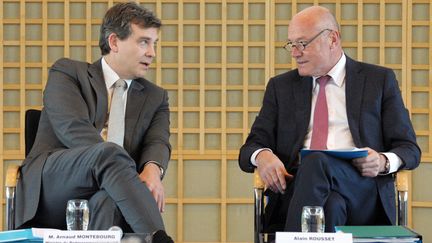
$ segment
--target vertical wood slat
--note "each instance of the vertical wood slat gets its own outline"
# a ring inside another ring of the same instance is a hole
[[[178,60],[178,84],[177,95],[178,99],[177,104],[178,104],[177,111],[178,122],[177,141],[178,147],[180,151],[183,146],[183,125],[184,127],[183,118],[183,102],[184,98],[183,94],[184,77],[183,73],[184,65],[184,56],[185,56],[183,43],[184,29],[184,24],[180,21],[184,19],[184,2],[179,0],[179,9],[178,16],[179,14],[178,37],[178,45],[179,51]],[[180,242],[184,241],[184,228],[182,223],[179,222],[184,222],[184,200],[183,202],[184,194],[184,161],[180,152],[177,161],[178,170],[177,181],[177,195],[178,199],[177,208],[177,240]]]
[[[428,48],[429,52],[428,59],[429,80],[429,83],[431,83],[432,77],[432,18],[430,15],[429,17],[429,25],[428,23],[429,29],[429,35],[428,41],[429,39]],[[432,103],[432,99],[430,99],[429,106],[429,112],[428,112],[430,124],[428,125],[430,131],[432,127],[432,119],[431,115]],[[432,147],[432,142],[431,133],[429,130],[429,141],[431,141],[431,143],[429,146],[429,154]],[[432,13],[432,3],[430,0],[429,3],[429,13]],[[412,213],[410,213],[409,219],[411,223],[411,227],[413,224]],[[432,89],[431,85],[430,87],[429,85],[429,97],[431,97]],[[412,178],[410,181],[412,182]],[[411,192],[414,190],[410,190]],[[413,185],[413,183],[410,184]]]
[[[358,42],[357,40],[358,45],[357,50],[357,56],[358,60],[363,60],[363,26],[362,22],[363,22],[364,11],[363,4],[363,0],[359,0],[358,3],[358,16],[359,22],[357,30],[357,36]]]
[[[342,16],[341,12],[342,4],[340,0],[337,0],[335,3],[335,10],[334,17],[335,15],[336,19],[338,19],[339,27],[341,30],[342,22]]]
[[[42,77],[41,84],[42,82],[42,87],[45,87],[48,77],[48,45],[44,43],[48,43],[48,4],[49,4],[47,0],[44,0],[43,3],[42,18],[43,16],[42,25]],[[68,14],[66,19],[66,14],[65,16],[65,32],[69,27],[69,23],[67,22],[69,18]],[[69,42],[69,39],[65,39],[65,46],[67,46]],[[66,0],[65,5],[67,4],[68,5],[69,0]]]
[[[71,53],[70,55],[70,0],[68,0],[64,2],[64,44],[64,56],[66,57],[70,57]],[[88,27],[85,28],[88,29]]]
[[[248,45],[244,43],[248,43],[248,33],[247,26],[246,24],[249,18],[249,7],[247,2],[246,1],[243,5],[243,47],[242,51],[243,57],[243,64],[242,71],[243,83],[242,92],[243,96],[242,100],[243,112],[243,140],[245,140],[249,131],[248,127],[250,123],[249,121],[248,104],[248,88],[249,90],[247,79],[248,81]]]
[[[20,94],[19,98],[20,122],[20,127],[22,131],[24,126],[24,118],[26,99],[25,95],[26,91],[25,86],[26,75],[25,71],[26,67],[26,51],[27,47],[25,43],[26,37],[26,9],[26,3],[20,3],[20,38],[19,42],[20,50],[20,62],[19,60],[20,68],[20,77],[19,82],[20,86],[19,94]],[[23,133],[21,132],[19,138],[20,136],[20,143],[19,141],[20,146],[19,153],[23,153],[24,149]]]
[[[432,26],[432,17],[429,17],[429,61],[429,69],[428,67],[429,73],[429,83],[431,83],[432,77]],[[429,153],[431,153],[432,143],[432,132],[430,131],[432,127],[432,119],[431,115],[432,103],[432,99],[430,98],[429,99],[429,105],[428,103],[429,110],[428,115],[429,113],[429,134],[428,132],[429,140],[429,144],[428,149],[429,147]],[[429,13],[432,13],[432,4],[430,1],[429,4]],[[432,89],[431,85],[430,87],[429,85],[429,98],[430,96],[431,97]]]
[[[85,3],[85,8],[86,13],[85,24],[86,28],[85,29],[86,31],[85,36],[86,56],[86,61],[90,63],[92,63],[92,52],[91,33],[91,26],[92,16],[91,12],[92,0],[86,0]]]
[[[161,58],[156,58],[156,61],[152,64],[156,66],[156,80],[153,81],[156,83],[156,84],[161,86],[162,82],[162,62]],[[161,14],[162,9],[162,5],[160,1],[159,0],[156,4],[156,13],[154,13],[158,16],[162,16]],[[161,45],[158,45],[156,55],[160,53],[161,53]],[[145,2],[144,0],[143,2]]]
[[[402,23],[401,27],[402,31],[401,47],[402,51],[401,64],[401,81],[400,79],[401,87],[402,97],[404,101],[407,108],[407,109],[411,110],[410,107],[410,102],[409,104],[407,103],[408,99],[408,93],[412,90],[408,87],[411,87],[411,79],[407,77],[408,73],[408,69],[403,67],[407,67],[407,62],[408,64],[407,57],[408,50],[407,39],[410,34],[407,30],[407,17],[408,5],[406,1],[402,1],[401,6],[402,4]],[[411,117],[411,112],[410,115]]]
[[[292,4],[292,9],[291,16],[293,16],[299,11],[298,7],[298,3],[297,0],[294,0]],[[294,69],[297,67],[297,64],[294,58],[295,57],[291,57],[291,68]],[[288,27],[289,26],[285,27],[288,28]]]
[[[206,0],[199,0],[200,7],[199,30],[199,104],[199,153],[204,155],[205,151],[205,118],[204,120],[205,114],[204,108],[205,106],[205,75],[206,57],[205,53],[206,49],[205,36],[205,29],[206,7]]]
[[[266,18],[265,27],[265,63],[268,65],[265,65],[265,76],[264,76],[266,84],[270,78],[275,75],[274,65],[275,63],[274,56],[275,58],[275,34],[274,36],[275,30],[275,8],[273,0],[266,0],[265,5],[266,3],[266,7],[265,20]]]
[[[385,38],[384,40],[385,34],[385,23],[386,19],[385,18],[386,14],[385,12],[386,6],[384,2],[380,2],[380,6],[379,8],[380,12],[379,21],[379,37],[380,35],[379,42],[379,55],[378,64],[383,66],[384,64],[385,66]]]
[[[412,35],[409,33],[412,33],[413,16],[412,14],[413,8],[413,4],[412,0],[408,0],[407,7],[407,11],[405,19],[407,23],[407,31],[405,37],[404,35],[407,50],[406,53],[406,60],[405,64],[409,67],[412,66],[412,53],[411,49],[410,49],[413,44]],[[411,68],[407,68],[405,79],[409,84],[410,85],[406,85],[407,89],[406,96],[405,100],[407,108],[410,110],[410,114],[412,118],[412,111],[413,107],[412,100],[412,84],[411,80],[412,74],[412,70]],[[409,218],[410,216],[412,214],[409,214]]]
[[[406,46],[402,46],[402,91],[408,108],[412,108],[413,91],[411,78],[412,74],[412,35],[412,8],[413,0],[407,1],[369,1],[361,0],[357,3],[358,9],[358,29],[357,47],[358,59],[363,59],[363,20],[364,3],[380,3],[380,16],[379,26],[381,38],[385,36],[386,19],[381,12],[385,12],[385,3],[401,3],[404,19],[402,25],[403,32],[402,43],[407,42]],[[57,1],[41,0],[42,8],[42,45],[42,63],[30,63],[26,60],[26,38],[25,23],[30,21],[25,18],[26,4],[36,2],[33,0],[0,1],[0,9],[4,9],[4,2],[20,3],[20,15],[17,20],[20,28],[20,37],[16,42],[20,48],[18,68],[19,72],[19,92],[20,102],[18,107],[9,109],[18,110],[22,119],[26,107],[26,93],[28,88],[26,82],[27,77],[26,68],[30,66],[37,66],[42,68],[42,87],[45,86],[49,68],[48,57],[48,23],[52,23],[48,18],[48,5]],[[183,20],[183,3],[188,2],[199,3],[201,12],[205,13],[205,1],[179,1],[179,35],[178,88],[178,117],[177,142],[179,150],[175,151],[178,155],[178,186],[177,217],[178,223],[177,227],[178,241],[183,242],[183,207],[185,202],[183,192],[184,185],[183,176],[184,163],[183,140],[184,127],[183,114],[184,87],[182,71],[184,67],[184,56],[182,43],[184,21]],[[227,88],[226,78],[228,65],[226,64],[227,58],[226,15],[222,20],[222,36],[221,91],[221,147],[220,151],[221,171],[221,241],[228,240],[227,221],[227,206],[230,205],[227,196],[227,165],[228,151],[226,147],[228,134],[226,121],[227,113],[233,108],[226,108]],[[200,25],[200,42],[196,44],[200,49],[200,61],[198,65],[200,78],[199,94],[200,98],[198,110],[201,120],[199,125],[200,131],[198,155],[193,159],[203,158],[208,152],[205,141],[206,128],[204,119],[206,111],[214,111],[205,106],[206,85],[201,83],[206,78],[205,71],[207,65],[205,57],[205,47],[208,43],[205,39],[206,20],[200,16],[200,20],[187,22]],[[249,106],[248,100],[250,89],[257,90],[248,84],[249,76],[249,68],[254,66],[249,64],[249,52],[248,48],[249,38],[249,15],[249,2],[262,2],[260,1],[243,2],[243,55],[243,103],[241,110],[243,119],[241,132],[245,139],[249,131],[249,112],[254,111]],[[267,83],[269,77],[275,74],[274,63],[275,49],[281,47],[274,45],[275,19],[274,5],[278,0],[266,0],[265,49],[265,82]],[[86,49],[86,58],[91,61],[92,57],[91,25],[94,21],[91,12],[91,6],[95,1],[85,0],[85,6],[86,16],[84,22],[86,24],[84,45]],[[64,43],[64,56],[70,56],[70,0],[64,2],[64,40],[56,43]],[[345,0],[332,0],[324,1],[314,0],[306,1],[294,0],[290,3],[293,5],[292,12],[296,14],[298,5],[304,6],[304,3],[322,4],[320,3],[336,4],[336,15],[340,16],[339,9],[342,4],[356,2]],[[2,170],[6,160],[21,158],[23,151],[23,123],[20,121],[20,148],[18,152],[5,151],[6,155],[0,153],[0,173]],[[379,64],[385,64],[385,47],[392,47],[383,39],[379,41]],[[163,84],[161,79],[163,63],[159,58],[156,64],[156,84]],[[4,63],[0,61],[0,90],[4,91]],[[429,65],[419,65],[422,71],[425,66],[429,66],[429,76],[432,76],[431,60],[432,48],[429,40]],[[1,106],[0,125],[4,127],[4,120],[3,91],[0,98]],[[155,0],[150,2],[157,4],[157,15],[161,17],[162,1]],[[3,137],[4,133],[0,133],[0,146],[4,151]],[[3,11],[0,11],[0,25],[4,26]],[[4,56],[4,41],[0,46],[0,56]],[[428,145],[432,148],[432,139],[428,130]],[[222,0],[222,6],[236,1]],[[3,28],[0,28],[0,40],[4,40]],[[107,0],[110,7],[115,2],[112,0]],[[415,3],[428,3],[428,1],[415,1]],[[432,121],[430,117],[428,127],[432,127]],[[296,63],[292,62],[288,67],[294,67]],[[427,104],[432,108],[432,101]],[[432,12],[430,4],[428,12]],[[157,53],[161,53],[160,45]],[[10,66],[16,64],[6,63]],[[426,91],[430,92],[431,86]],[[27,45],[31,45],[27,40]],[[412,214],[410,218],[412,223]],[[0,218],[3,219],[2,213]]]
[[[226,243],[227,239],[227,212],[228,214],[227,207],[227,155],[226,157],[227,149],[227,126],[226,122],[227,104],[227,84],[226,80],[227,76],[227,32],[227,0],[222,0],[221,27],[221,39],[222,43],[221,48],[221,70],[220,68],[221,76],[221,131],[221,167],[220,165],[221,173],[221,179],[220,183],[221,191],[221,202],[222,200],[221,209],[221,241]]]
[[[4,97],[4,89],[3,85],[4,81],[4,65],[3,60],[0,63],[0,128],[4,128],[4,108],[3,110],[4,105],[3,101]],[[3,42],[5,34],[4,33],[4,16],[3,11],[0,11],[0,57],[4,57],[4,49]],[[3,136],[3,132],[0,132],[0,175],[4,175],[4,159],[3,155],[4,145],[3,140],[4,140]],[[0,199],[1,204],[0,217],[0,222],[4,222],[4,212],[3,208],[4,208],[3,204],[5,195],[1,192]],[[3,192],[5,178],[0,179],[0,186]],[[0,1],[0,9],[4,9],[3,1]],[[3,223],[0,225],[0,229],[4,230]]]

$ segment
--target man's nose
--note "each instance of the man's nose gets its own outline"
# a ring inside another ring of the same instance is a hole
[[[299,49],[295,46],[293,46],[291,50],[291,53],[292,57],[298,57],[302,55],[302,51],[298,50]]]
[[[155,47],[154,45],[149,45],[147,48],[146,52],[146,56],[150,57],[154,57],[156,56],[156,52]]]

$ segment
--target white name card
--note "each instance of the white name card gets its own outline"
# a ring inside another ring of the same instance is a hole
[[[353,243],[352,234],[348,233],[310,233],[290,232],[276,232],[276,243]]]
[[[45,231],[43,241],[45,243],[91,243],[95,242],[114,243],[120,243],[121,239],[120,231],[65,231],[54,230],[50,231]]]

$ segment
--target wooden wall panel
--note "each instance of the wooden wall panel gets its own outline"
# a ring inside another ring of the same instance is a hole
[[[420,146],[423,150],[422,165],[412,175],[410,210],[410,224],[427,236],[425,215],[430,215],[432,199],[424,185],[430,184],[431,156],[431,90],[432,40],[431,20],[432,4],[428,0],[185,0],[147,0],[137,2],[152,10],[163,20],[164,26],[160,35],[160,44],[157,48],[157,57],[148,75],[149,79],[168,90],[170,101],[173,156],[165,181],[168,205],[163,216],[168,230],[178,242],[253,242],[252,176],[240,171],[237,164],[238,149],[245,139],[260,107],[266,83],[271,76],[295,68],[295,62],[283,48],[287,37],[287,27],[292,16],[301,9],[316,4],[328,7],[340,21],[345,52],[353,58],[393,68],[397,75],[402,94],[410,111]],[[42,94],[47,78],[49,68],[55,60],[63,56],[90,62],[97,60],[100,55],[98,44],[99,26],[105,11],[117,1],[109,0],[2,0],[0,4],[0,96],[0,174],[10,163],[20,163],[24,156],[23,123],[25,110],[42,107]],[[2,209],[0,219],[4,221]],[[4,206],[3,193],[1,197]]]

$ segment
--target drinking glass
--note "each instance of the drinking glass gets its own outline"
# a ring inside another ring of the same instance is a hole
[[[67,230],[86,230],[88,229],[89,219],[89,212],[88,201],[83,199],[73,199],[68,201],[66,211],[66,216]]]
[[[320,206],[304,206],[303,208],[301,220],[302,232],[313,232],[324,233],[325,226],[324,211],[322,207]]]

